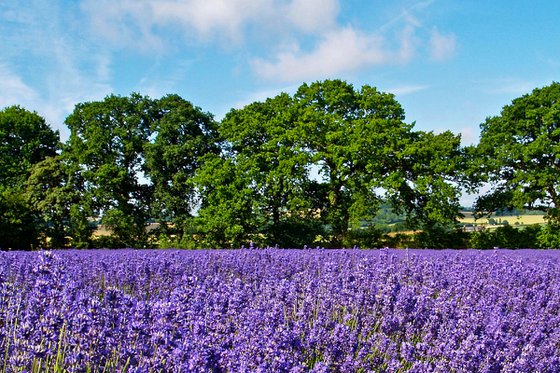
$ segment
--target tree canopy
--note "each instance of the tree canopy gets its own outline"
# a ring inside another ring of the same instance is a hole
[[[127,97],[111,95],[101,101],[78,104],[66,122],[71,132],[70,137],[63,150],[63,156],[80,193],[80,211],[89,216],[99,216],[101,224],[112,232],[113,241],[105,244],[116,246],[142,247],[151,245],[146,226],[151,219],[157,221],[165,234],[182,236],[186,223],[195,207],[196,194],[191,180],[200,165],[200,161],[207,152],[219,152],[214,140],[215,124],[211,115],[202,111],[177,95],[169,95],[157,100],[134,93]]]
[[[418,231],[418,243],[405,238],[402,242],[435,247],[449,246],[464,233],[457,230],[462,189],[474,191],[486,182],[492,190],[478,199],[475,208],[480,213],[511,208],[544,210],[551,224],[530,234],[544,247],[560,246],[560,102],[560,83],[553,83],[514,100],[498,116],[490,117],[482,124],[480,144],[462,148],[460,135],[447,131],[440,133],[415,130],[415,123],[406,121],[404,109],[393,95],[368,85],[357,88],[343,80],[327,80],[301,85],[293,95],[285,93],[229,111],[221,121],[184,99],[172,93],[156,100],[136,93],[127,96],[109,95],[102,100],[77,104],[65,122],[71,132],[67,141],[60,145],[58,132],[52,130],[38,114],[13,105],[0,111],[0,248],[30,248],[45,244],[54,247],[237,247],[251,244],[299,247],[312,243],[327,247],[372,246],[391,241],[375,225],[398,216],[397,225]],[[494,233],[474,233],[472,242],[487,247],[493,238],[512,244],[518,231],[511,228]],[[100,223],[110,236],[92,235]]]
[[[295,96],[298,113],[297,121],[300,133],[300,145],[310,154],[311,166],[318,168],[322,183],[327,193],[326,207],[322,213],[325,223],[330,226],[335,245],[341,245],[345,240],[351,220],[358,220],[367,216],[368,212],[376,210],[379,202],[379,197],[376,193],[377,188],[383,187],[382,179],[395,170],[389,165],[393,156],[397,153],[408,136],[411,127],[404,123],[404,111],[393,95],[380,92],[369,86],[365,86],[358,90],[348,83],[338,80],[329,80],[309,85],[305,84],[300,87]]]
[[[48,126],[43,118],[36,113],[29,111],[18,106],[11,106],[0,111],[0,248],[27,249],[38,244],[39,240],[37,223],[38,217],[36,213],[31,207],[24,192],[24,186],[32,171],[33,166],[47,158],[56,156],[59,145],[59,134]]]
[[[477,210],[490,211],[504,207],[526,209],[538,209],[546,211],[548,219],[560,224],[560,83],[553,83],[548,86],[536,89],[531,93],[515,99],[503,108],[499,116],[489,117],[481,126],[481,138],[478,147],[479,169],[485,180],[491,183],[493,189],[477,201]]]
[[[222,245],[229,240],[234,246],[252,240],[273,244],[302,246],[306,243],[293,239],[298,235],[308,241],[323,235],[323,244],[336,247],[352,245],[352,229],[375,216],[380,203],[389,198],[394,207],[415,217],[408,222],[415,227],[432,223],[454,223],[458,213],[459,188],[455,184],[463,166],[460,160],[460,138],[450,133],[438,134],[413,132],[413,125],[405,123],[404,111],[393,95],[381,92],[369,85],[357,90],[349,83],[339,80],[329,80],[301,86],[293,97],[283,94],[230,111],[218,127],[225,151],[201,169],[198,178],[203,201],[199,220],[209,236],[216,235],[212,242]]]
[[[196,179],[200,187],[203,203],[199,212],[200,216],[199,221],[212,244],[237,246],[245,241],[259,241],[272,245],[277,244],[285,246],[304,246],[302,240],[313,239],[318,232],[317,225],[309,219],[314,207],[307,199],[305,195],[309,181],[309,156],[298,143],[299,135],[292,98],[286,94],[281,94],[264,102],[255,102],[241,109],[231,110],[222,121],[219,127],[220,138],[223,143],[223,154],[214,156],[201,170]]]
[[[25,182],[33,165],[43,160],[49,156],[55,156],[59,147],[59,136],[58,132],[52,130],[46,123],[44,119],[35,112],[31,112],[18,106],[11,106],[0,111],[0,179],[3,187],[12,187],[21,188]]]
[[[212,115],[203,111],[177,95],[168,95],[159,100],[154,101],[155,117],[151,127],[151,140],[146,142],[144,147],[145,167],[145,175],[151,183],[153,190],[153,195],[151,199],[151,217],[160,223],[160,230],[165,235],[174,235],[177,243],[181,241],[198,203],[196,189],[192,179],[202,163],[202,158],[207,154],[217,154],[220,150],[217,141],[216,124]]]

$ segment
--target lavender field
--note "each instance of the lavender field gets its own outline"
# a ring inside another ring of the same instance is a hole
[[[372,371],[390,372],[469,371],[492,372],[560,372],[560,253],[556,251],[515,251],[311,250],[248,249],[231,251],[108,251],[0,252],[0,372],[28,371],[89,372],[236,372],[255,371],[332,372]]]

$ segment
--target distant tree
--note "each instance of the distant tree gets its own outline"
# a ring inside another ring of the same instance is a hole
[[[150,214],[149,208],[152,200],[153,188],[143,176],[146,172],[144,157],[144,148],[148,140],[157,114],[153,100],[133,93],[130,97],[107,96],[103,101],[80,103],[67,118],[66,123],[71,132],[63,153],[64,160],[68,163],[73,180],[77,182],[82,193],[79,204],[75,205],[73,209],[75,216],[90,213],[101,216],[101,223],[111,230],[116,246],[142,246],[147,244],[146,224]]]
[[[477,211],[492,211],[502,208],[535,209],[546,211],[549,222],[557,224],[560,222],[560,83],[555,82],[548,86],[536,89],[531,93],[513,100],[511,104],[503,107],[501,115],[488,118],[481,126],[481,138],[477,149],[480,158],[478,171],[492,187],[491,191],[478,199],[476,203]]]
[[[51,240],[50,244],[54,247],[62,247],[66,246],[66,240],[67,230],[65,229],[69,220],[69,202],[70,191],[65,186],[66,178],[61,166],[59,157],[47,157],[46,159],[36,164],[32,167],[30,176],[26,182],[26,195],[30,204],[34,210],[38,212],[42,219],[36,223],[41,225],[46,234]]]
[[[174,236],[180,243],[197,206],[197,196],[195,186],[192,179],[196,171],[202,164],[201,160],[208,153],[217,154],[220,149],[217,142],[216,123],[211,114],[205,113],[199,108],[194,106],[189,102],[176,95],[169,95],[155,101],[156,116],[151,128],[151,141],[147,142],[145,148],[146,176],[150,181],[153,188],[152,215],[160,224],[160,229],[165,236]]]

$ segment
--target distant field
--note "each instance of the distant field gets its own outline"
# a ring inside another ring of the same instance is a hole
[[[516,225],[517,221],[521,225],[545,224],[544,215],[521,215],[517,216],[508,216],[492,217],[497,224],[490,227],[496,227],[501,224],[506,219],[510,225]],[[481,225],[489,225],[487,218],[482,218],[475,220],[471,212],[463,212],[464,218],[459,219],[459,223]],[[99,225],[94,232],[94,237],[111,236],[111,231],[102,225]],[[412,230],[402,230],[404,231],[391,232],[387,235],[394,237],[398,234],[413,234],[419,232]],[[150,223],[147,228],[149,231],[158,227],[157,223]]]
[[[492,217],[495,222],[499,224],[505,220],[507,220],[510,225],[515,225],[516,221],[521,225],[543,224],[547,222],[544,219],[544,215],[520,215],[518,216],[508,216]],[[481,218],[476,220],[470,215],[465,214],[465,217],[459,220],[461,223],[487,225],[488,223],[488,218]]]

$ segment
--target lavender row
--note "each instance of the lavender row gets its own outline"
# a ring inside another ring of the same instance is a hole
[[[69,251],[32,253],[0,252],[0,359],[2,372],[23,371],[117,372],[258,371],[326,372],[331,371],[407,371],[411,372],[452,371],[508,372],[529,371],[560,372],[560,256],[558,252],[535,251],[498,251],[296,250],[267,249],[226,251]]]

